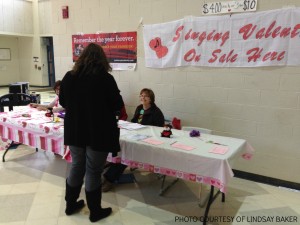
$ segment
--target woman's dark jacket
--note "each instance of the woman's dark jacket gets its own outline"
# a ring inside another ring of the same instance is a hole
[[[149,125],[163,127],[165,122],[164,120],[164,116],[161,110],[154,104],[152,104],[150,108],[144,111],[143,117],[141,123],[143,125]],[[133,117],[131,121],[137,123],[139,118],[140,112],[143,108],[143,106],[141,103],[136,109]]]
[[[66,111],[64,122],[64,145],[72,145],[81,147],[90,146],[96,151],[109,152],[116,152],[120,151],[119,136],[119,129],[117,125],[115,112],[120,111],[124,104],[117,85],[113,76],[105,71],[101,70],[94,74],[80,76],[74,75],[69,70],[62,80],[59,97],[60,103],[65,109]]]

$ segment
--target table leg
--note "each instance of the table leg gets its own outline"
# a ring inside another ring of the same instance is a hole
[[[14,143],[14,141],[12,141],[10,145],[9,144],[9,148],[8,146],[4,153],[2,159],[3,162],[5,162],[5,156],[9,150],[10,148]],[[38,148],[36,148],[36,152],[38,152]]]
[[[209,199],[206,207],[203,221],[203,225],[206,225],[206,223],[208,216],[209,210],[211,205],[221,192],[220,191],[219,189],[216,193],[215,195],[214,192],[214,186],[211,185],[211,191],[210,189]],[[225,202],[225,195],[226,194],[222,193],[222,202]]]
[[[8,146],[3,155],[2,160],[4,163],[5,161],[5,156],[12,145],[13,145],[14,141],[13,140],[9,146]]]
[[[166,175],[162,175],[162,180],[163,178],[160,191],[159,195],[161,196],[171,187],[180,179],[178,178],[174,179],[168,186],[164,187],[164,186]]]

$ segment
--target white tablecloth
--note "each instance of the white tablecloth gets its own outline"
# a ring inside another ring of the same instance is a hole
[[[205,183],[219,188],[222,192],[226,192],[226,187],[229,181],[233,177],[232,166],[237,157],[241,156],[247,159],[251,158],[252,148],[245,140],[234,138],[203,134],[199,137],[190,137],[189,132],[173,129],[173,134],[171,138],[165,138],[160,135],[164,128],[147,126],[141,129],[128,131],[121,128],[120,144],[122,149],[118,157],[108,156],[108,160],[114,162],[119,162],[134,167],[142,168],[153,172],[201,183]],[[20,109],[10,112],[0,113],[0,136],[5,142],[2,149],[7,148],[7,139],[45,150],[49,150],[65,157],[67,161],[71,161],[68,149],[63,143],[63,120],[54,123],[51,118],[45,116],[45,112],[38,111],[29,107],[20,107]],[[134,140],[134,134],[140,135],[144,135],[152,140],[163,142],[158,145],[147,143],[142,140]],[[220,146],[229,149],[225,154],[218,154],[209,152],[213,149]],[[171,145],[173,142],[194,148],[191,150],[185,150],[177,148]],[[26,117],[28,113],[31,117]]]

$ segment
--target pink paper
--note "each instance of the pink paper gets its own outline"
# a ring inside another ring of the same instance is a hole
[[[195,147],[189,146],[183,144],[177,143],[175,143],[171,145],[173,147],[185,150],[191,150],[195,149]]]
[[[211,150],[209,152],[217,154],[225,154],[229,149],[229,148],[225,146],[226,147],[222,146],[217,146],[215,147]]]
[[[141,140],[144,142],[155,145],[159,145],[165,143],[162,141],[150,138],[146,138],[148,139]]]

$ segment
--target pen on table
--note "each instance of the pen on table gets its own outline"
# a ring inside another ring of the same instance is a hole
[[[227,146],[227,145],[219,143],[214,142],[213,144],[225,146]]]
[[[219,143],[212,141],[208,141],[205,143],[209,143],[218,145],[227,146],[227,145]]]
[[[169,144],[172,145],[176,143],[178,141],[175,141],[171,143]]]

